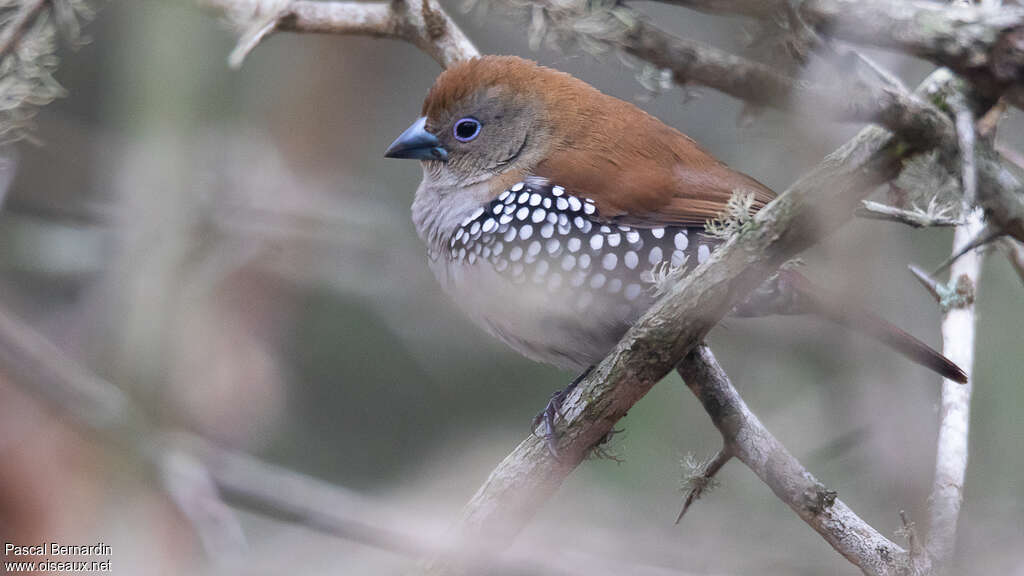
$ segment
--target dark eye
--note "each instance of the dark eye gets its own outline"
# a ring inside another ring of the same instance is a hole
[[[459,119],[454,125],[453,132],[456,139],[462,142],[467,142],[473,140],[479,133],[481,129],[481,123],[477,120],[470,117]]]

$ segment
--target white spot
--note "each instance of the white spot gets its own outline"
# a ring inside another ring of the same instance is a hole
[[[617,226],[617,227],[620,231],[625,232],[630,230],[630,227],[625,225],[620,225],[622,224],[618,225]]]
[[[497,214],[501,213],[504,207],[503,205],[499,203],[495,203],[492,209],[493,214]]]
[[[576,216],[573,220],[574,225],[578,228],[582,230],[583,229],[586,222],[581,216]]]
[[[513,220],[512,216],[507,214],[503,214],[499,219],[499,224],[503,225],[507,224]]]
[[[602,287],[605,283],[607,279],[605,275],[601,273],[598,273],[591,277],[589,284],[591,288],[598,289]]]
[[[617,278],[613,278],[608,284],[608,289],[607,287],[608,292],[613,294],[618,292],[622,289],[622,284],[621,280]]]
[[[468,256],[468,261],[471,265],[475,263],[477,257],[475,253],[470,253]]]
[[[530,194],[528,191],[523,191],[525,192],[520,193],[518,197],[517,202],[519,204],[524,204],[528,201]]]
[[[533,193],[530,197],[529,201],[530,205],[535,207],[541,204],[542,198],[539,193]]]
[[[481,227],[480,222],[476,221],[474,221],[470,229],[470,234],[475,236],[475,235],[479,233]]]
[[[522,258],[523,252],[522,248],[520,246],[516,246],[511,249],[509,255],[509,259],[513,262],[518,262]]]
[[[532,241],[529,245],[526,251],[527,255],[533,257],[539,254],[541,250],[541,243],[538,241]]]
[[[592,250],[598,251],[602,248],[604,240],[603,236],[599,234],[596,234],[590,237],[589,243]]]
[[[492,218],[488,218],[483,224],[482,229],[484,233],[490,233],[497,225],[496,221]]]
[[[526,219],[529,214],[529,208],[524,206],[518,209],[516,213],[516,218],[521,221]]]
[[[532,226],[528,224],[524,224],[520,229],[519,233],[521,240],[527,240],[532,236],[533,230]]]
[[[543,199],[542,204],[545,209],[550,209],[552,204],[551,199],[546,197],[544,198]]]
[[[674,239],[674,245],[677,250],[685,250],[688,245],[688,239],[687,235],[685,231],[680,231],[675,234]]]
[[[499,201],[504,201],[509,195],[510,197],[511,191],[509,190],[505,190],[498,198]]]
[[[566,235],[568,235],[572,230],[571,226],[559,224],[558,229],[559,234]]]
[[[663,237],[666,230],[662,227],[657,227],[659,228],[654,228],[650,231],[653,237],[659,239]]]
[[[672,255],[671,262],[672,267],[682,267],[686,260],[686,256],[684,252],[680,250],[675,250]]]
[[[599,229],[602,233],[606,234],[610,234],[611,233],[611,229],[610,227],[606,225],[602,225]]]
[[[562,260],[561,264],[562,270],[568,271],[574,268],[576,263],[576,258],[571,254],[567,254]]]
[[[633,283],[628,285],[627,285],[624,291],[624,295],[626,299],[631,301],[636,299],[640,295],[641,291],[641,285]]]
[[[556,197],[561,197],[564,193],[564,188],[560,186],[554,186],[552,189],[552,194]]]
[[[572,237],[567,240],[567,246],[570,252],[576,253],[581,247],[582,241],[577,237]]]
[[[558,273],[554,273],[549,277],[547,286],[549,290],[554,291],[561,287],[562,281],[562,276]]]
[[[590,198],[584,198],[584,200],[585,202],[593,204],[594,202],[594,200]]]
[[[503,238],[505,242],[510,242],[515,240],[517,233],[517,229],[514,227],[510,227],[506,232]]]
[[[639,262],[639,258],[637,253],[633,251],[627,251],[623,258],[623,261],[627,268],[631,269],[635,269]]]
[[[542,208],[538,208],[533,211],[531,216],[531,220],[535,223],[539,223],[543,221],[546,216],[546,211]]]
[[[573,196],[568,196],[568,200],[570,208],[573,212],[577,212],[581,209],[582,205],[579,199]]]
[[[495,256],[496,256],[500,255],[503,251],[504,247],[504,243],[496,243],[493,247],[492,251]]]
[[[656,246],[651,249],[649,253],[648,262],[652,265],[657,265],[662,261],[663,257],[663,253],[661,247]]]
[[[467,244],[471,237],[469,234],[465,234],[467,235],[463,235],[461,241],[463,245]]]
[[[548,213],[547,217],[547,221],[552,224],[554,224],[558,222],[558,215],[553,211],[552,211]]]
[[[585,270],[589,269],[591,262],[591,258],[589,254],[583,253],[578,258],[578,263],[579,267]]]
[[[546,251],[550,254],[555,254],[560,248],[560,243],[558,239],[552,238],[546,244]]]
[[[588,220],[584,220],[584,224],[581,228],[582,233],[588,233],[591,231],[592,227],[592,223]]]
[[[490,257],[491,253],[491,248],[489,247],[485,247],[482,252],[482,257],[486,259]]]
[[[460,227],[457,231],[453,240],[453,244],[455,240],[456,241],[460,240],[465,233],[465,229]]]
[[[589,215],[595,213],[596,209],[594,205],[588,203],[583,206],[584,212]]]
[[[621,239],[621,235],[618,233],[613,233],[615,234],[610,234],[607,238],[608,245],[612,247],[617,247],[620,243]]]
[[[495,269],[499,272],[501,272],[508,268],[508,261],[504,259],[499,259],[494,263]]]
[[[484,207],[478,207],[472,214],[469,218],[470,221],[475,219],[481,216],[484,212]]]
[[[556,198],[555,205],[558,210],[563,211],[567,210],[569,204],[567,200],[562,197],[558,197],[560,198]]]
[[[504,209],[504,213],[507,214],[512,214],[516,209],[516,205],[512,204],[508,204]]]
[[[516,196],[515,195],[508,192],[506,192],[507,196],[503,200],[504,204],[508,205],[514,203],[516,198]]]
[[[634,230],[629,230],[625,235],[626,241],[631,245],[635,244],[640,242],[640,234]]]
[[[524,185],[524,183],[523,182],[519,182],[517,183],[511,187],[511,191],[514,192],[518,192],[523,189]]]
[[[618,261],[618,257],[615,253],[609,252],[603,256],[602,261],[602,267],[607,270],[613,270],[616,266]]]
[[[540,228],[540,233],[543,238],[551,238],[554,233],[554,226],[550,223],[546,223]]]
[[[458,252],[457,256],[460,261],[464,260],[466,255],[466,250],[462,247]]]
[[[705,262],[709,258],[710,254],[710,249],[708,245],[702,244],[698,247],[698,264]]]

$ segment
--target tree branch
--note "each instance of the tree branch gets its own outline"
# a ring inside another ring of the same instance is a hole
[[[907,552],[886,538],[858,516],[830,490],[813,477],[763,425],[747,406],[707,346],[702,344],[693,349],[676,368],[687,385],[700,401],[722,435],[728,450],[746,465],[783,501],[842,555],[868,575],[900,575],[907,562]]]
[[[662,69],[671,70],[676,83],[704,85],[752,104],[799,111],[807,116],[820,115],[843,121],[877,122],[898,133],[907,141],[952,141],[953,131],[946,117],[933,106],[912,94],[889,77],[887,82],[868,81],[856,74],[843,74],[835,86],[795,79],[769,66],[727,52],[703,43],[674,35],[662,29],[631,8],[618,4],[611,7],[580,5],[551,0],[536,2],[543,7],[554,28],[566,35],[584,35],[587,39],[618,49]],[[742,2],[725,2],[737,8]]]
[[[263,12],[259,0],[198,0],[202,5],[222,12],[243,31],[238,44],[229,61],[235,68],[266,37],[276,31],[308,32],[367,36],[402,40],[411,43],[429,55],[443,67],[480,55],[474,45],[435,0],[395,0],[391,2],[322,2],[310,0],[294,0],[278,6],[273,12]]]

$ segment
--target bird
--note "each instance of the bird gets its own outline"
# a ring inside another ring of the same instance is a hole
[[[423,175],[411,205],[412,221],[426,248],[430,268],[445,290],[474,322],[527,358],[584,374],[603,359],[657,297],[659,280],[670,274],[686,274],[708,258],[723,240],[707,230],[708,221],[722,215],[734,195],[747,196],[754,212],[775,199],[775,192],[756,180],[727,166],[690,138],[632,104],[603,93],[572,75],[514,56],[482,56],[458,62],[441,73],[426,95],[419,118],[386,149],[385,157],[420,160]],[[733,310],[737,316],[816,313],[872,336],[949,379],[965,383],[966,374],[938,352],[879,317],[821,289],[795,270],[783,270]],[[558,405],[579,379],[552,398],[541,415],[551,438]]]

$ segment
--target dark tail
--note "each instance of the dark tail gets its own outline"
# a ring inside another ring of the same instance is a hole
[[[816,314],[882,342],[918,364],[928,368],[948,379],[961,383],[967,383],[967,376],[959,367],[940,353],[901,329],[872,313],[814,284],[801,273],[788,269],[780,271],[732,311],[734,315],[744,317],[762,316],[774,314]]]

